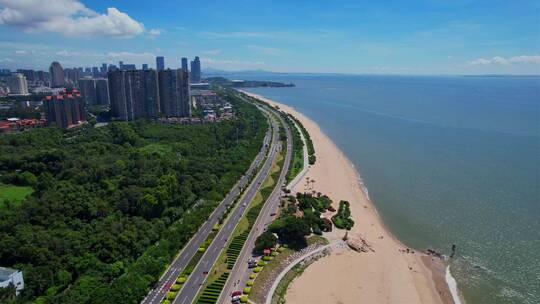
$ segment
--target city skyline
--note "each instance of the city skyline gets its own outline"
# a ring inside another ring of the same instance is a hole
[[[0,48],[0,67],[13,69],[20,68],[46,69],[51,61],[59,61],[64,67],[93,66],[103,62],[116,62],[120,60],[141,66],[144,62],[152,67],[156,56],[167,57],[166,68],[180,68],[180,57],[192,58],[199,54],[204,67],[227,70],[266,70],[275,72],[418,74],[540,74],[540,30],[537,26],[540,6],[532,1],[513,3],[505,1],[417,1],[413,3],[394,2],[390,4],[382,4],[351,1],[328,2],[314,1],[307,5],[296,5],[285,2],[262,6],[259,1],[236,3],[216,3],[211,6],[203,3],[162,3],[158,5],[137,1],[91,1],[59,0],[56,4],[43,8],[32,1],[21,3],[5,0],[0,2],[0,32],[3,42]],[[413,13],[402,14],[404,8]]]

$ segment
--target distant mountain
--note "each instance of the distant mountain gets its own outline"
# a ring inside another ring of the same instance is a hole
[[[248,70],[232,71],[228,71],[211,68],[206,68],[202,70],[202,72],[203,76],[208,77],[216,76],[237,75],[267,75],[286,74],[290,74],[288,73],[281,73],[262,70]]]

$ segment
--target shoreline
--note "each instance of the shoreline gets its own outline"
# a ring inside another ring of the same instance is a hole
[[[295,116],[309,132],[314,144],[317,157],[316,163],[308,169],[306,176],[315,180],[310,187],[301,182],[293,188],[295,192],[314,191],[321,192],[331,197],[335,206],[341,199],[351,201],[351,212],[356,224],[350,232],[350,238],[364,240],[373,248],[373,253],[361,253],[349,252],[333,254],[313,264],[298,278],[290,284],[287,296],[288,303],[323,303],[332,302],[351,303],[360,298],[369,303],[462,303],[460,295],[451,276],[448,263],[427,254],[408,247],[401,243],[385,225],[375,206],[369,197],[369,193],[359,172],[351,161],[321,129],[314,121],[292,107],[269,99],[260,95],[241,90],[245,94],[262,100]],[[331,232],[323,235],[331,241],[340,238],[345,234],[343,230],[335,229]],[[338,275],[344,280],[333,280],[338,282],[328,282],[323,278]],[[322,216],[331,216],[329,213]]]

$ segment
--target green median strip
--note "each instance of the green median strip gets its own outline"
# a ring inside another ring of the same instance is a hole
[[[227,244],[227,249],[221,253],[213,266],[211,271],[196,299],[195,303],[216,303],[228,277],[237,260],[247,238],[262,208],[263,204],[269,196],[273,190],[279,177],[284,160],[283,151],[280,151],[276,156],[272,165],[269,176],[265,179],[255,196],[248,206],[248,212],[243,215],[234,230],[230,239]],[[208,302],[212,300],[208,296],[208,290],[217,291],[219,292],[214,302]],[[223,284],[219,284],[222,280]]]

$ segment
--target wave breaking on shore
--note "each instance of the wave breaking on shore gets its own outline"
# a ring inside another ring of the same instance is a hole
[[[445,275],[446,282],[450,291],[453,300],[455,304],[462,304],[461,300],[459,296],[459,292],[457,287],[457,283],[455,279],[452,275],[450,271],[450,266],[449,264],[446,268]]]

